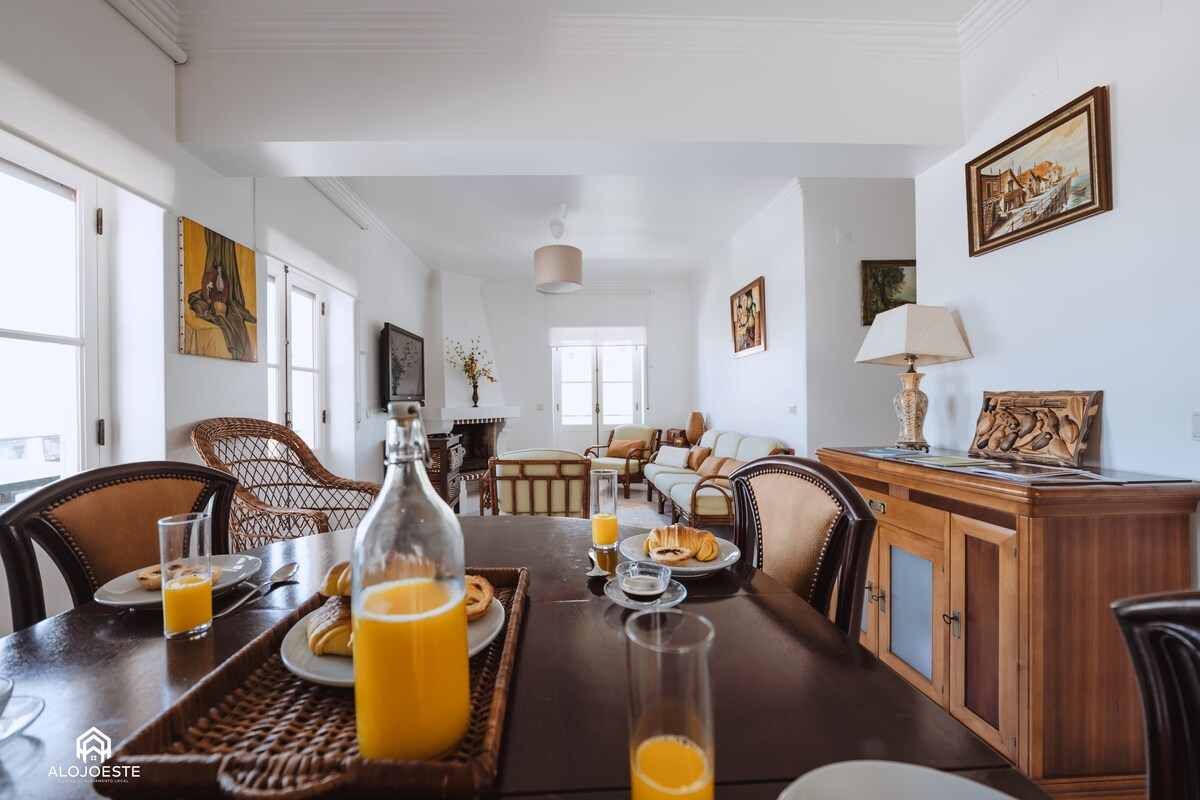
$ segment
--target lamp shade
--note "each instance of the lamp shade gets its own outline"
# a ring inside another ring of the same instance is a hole
[[[871,363],[904,366],[909,355],[916,356],[922,364],[940,363],[971,358],[972,354],[955,323],[950,311],[943,307],[906,304],[877,315],[855,360],[858,363]]]
[[[557,294],[573,292],[582,288],[583,267],[581,249],[569,245],[556,244],[539,247],[534,253],[535,287],[539,292]]]

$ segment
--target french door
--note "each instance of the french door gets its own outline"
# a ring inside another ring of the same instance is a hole
[[[553,368],[555,443],[558,448],[580,452],[592,445],[605,442],[615,426],[626,424],[640,424],[644,417],[645,347],[640,345],[580,345],[553,347]]]
[[[327,297],[323,284],[291,267],[269,258],[268,263],[268,336],[267,359],[268,385],[268,419],[293,429],[320,459],[326,444],[327,414],[325,383]]]

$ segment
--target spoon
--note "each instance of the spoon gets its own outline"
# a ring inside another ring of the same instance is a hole
[[[593,568],[586,573],[587,576],[592,577],[597,577],[606,576],[610,574],[608,571],[601,569],[597,561],[595,551],[589,548],[587,552],[593,566]]]
[[[295,561],[279,568],[264,582],[255,587],[251,592],[245,595],[228,607],[213,615],[213,620],[225,616],[237,609],[259,594],[264,588],[272,584],[288,581],[298,572],[298,565]]]

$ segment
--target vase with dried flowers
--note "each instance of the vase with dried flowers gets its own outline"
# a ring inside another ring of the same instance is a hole
[[[486,351],[480,344],[479,337],[472,337],[466,345],[459,341],[447,338],[446,360],[449,365],[464,375],[472,387],[472,397],[473,407],[478,407],[478,387],[481,379],[495,384],[496,379],[493,373],[493,362]]]

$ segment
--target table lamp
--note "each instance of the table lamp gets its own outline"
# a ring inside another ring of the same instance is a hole
[[[918,388],[923,374],[913,368],[919,358],[924,365],[972,358],[971,353],[948,309],[942,307],[907,304],[876,315],[855,362],[908,366],[908,371],[900,374],[903,389],[894,397],[894,405],[901,428],[899,440],[894,445],[899,448],[929,450],[929,446],[923,437],[922,426],[928,406],[928,396]]]

